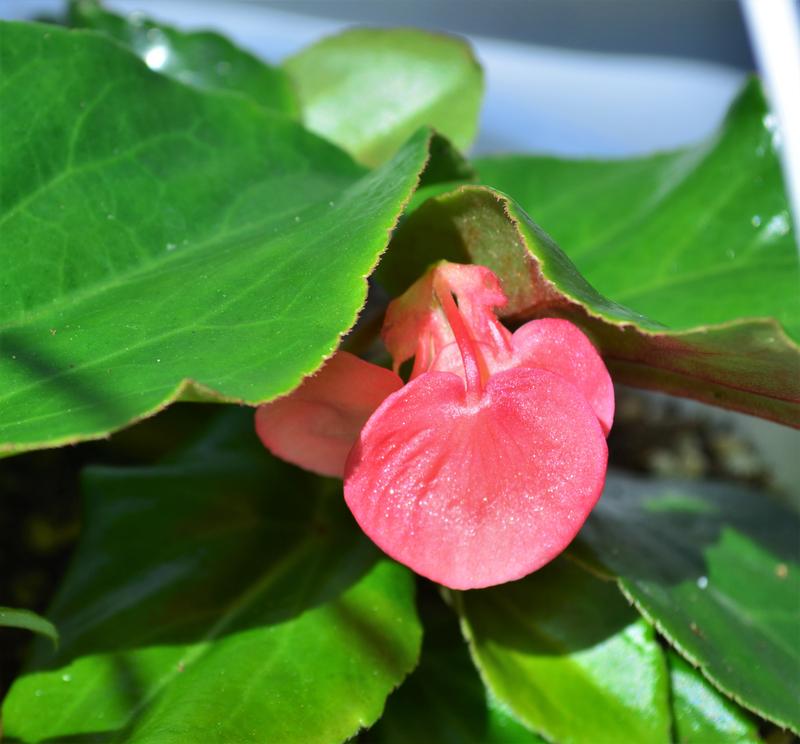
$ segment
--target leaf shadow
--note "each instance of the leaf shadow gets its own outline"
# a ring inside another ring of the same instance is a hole
[[[31,383],[39,388],[34,399],[41,408],[50,412],[58,412],[81,410],[99,430],[111,428],[110,422],[124,421],[129,418],[127,409],[120,405],[120,397],[105,385],[105,375],[96,375],[89,378],[69,360],[69,354],[63,351],[64,341],[56,337],[57,329],[41,329],[46,336],[45,341],[50,340],[62,347],[63,359],[58,359],[56,353],[48,349],[46,342],[34,342],[29,334],[23,334],[13,329],[0,330],[0,357],[9,368],[10,379],[20,379],[21,384]],[[41,415],[46,418],[47,412]]]
[[[452,610],[445,605],[436,586],[427,581],[419,581],[418,586],[418,608],[423,627],[423,643],[419,665],[395,692],[389,697],[382,717],[371,729],[361,732],[357,740],[363,744],[419,740],[466,744],[489,741],[491,726],[488,693],[469,655],[467,646]]]
[[[800,519],[796,513],[778,503],[768,494],[727,482],[651,480],[619,473],[610,473],[603,496],[570,550],[570,554],[589,567],[635,581],[646,582],[663,587],[672,587],[688,582],[704,584],[710,574],[709,552],[718,548],[727,533],[733,533],[775,560],[770,572],[781,571],[781,564],[800,563]]]
[[[85,690],[91,676],[101,672],[108,681],[102,695],[117,702],[111,708],[126,712],[125,725],[112,731],[78,733],[83,722],[72,720],[54,742],[86,743],[124,740],[142,725],[142,720],[161,697],[159,685],[153,686],[152,664],[165,665],[166,675],[202,674],[194,665],[208,644],[235,636],[248,639],[247,631],[273,629],[325,605],[371,651],[377,665],[402,675],[408,662],[398,657],[377,630],[348,608],[346,593],[375,568],[381,554],[361,533],[343,501],[340,481],[325,480],[273,459],[264,449],[253,430],[253,409],[227,409],[197,441],[153,467],[94,467],[84,475],[85,529],[64,583],[49,613],[62,633],[58,652],[38,642],[25,673],[18,680],[31,695],[39,681],[32,674],[49,672],[57,685],[69,673],[76,691]],[[263,635],[264,653],[283,636]],[[91,657],[92,665],[69,666]],[[226,684],[236,684],[233,673]]]
[[[266,452],[253,431],[252,409],[227,409],[198,441],[155,467],[95,467],[84,473],[85,527],[69,571],[49,613],[61,631],[59,652],[37,643],[29,670],[58,669],[81,657],[100,654],[118,654],[156,646],[190,646],[252,629],[281,624],[339,598],[371,570],[381,555],[359,530],[343,501],[340,482],[323,479],[276,460]]]
[[[560,557],[536,572],[520,580],[488,589],[467,591],[455,595],[455,602],[469,622],[474,643],[486,648],[496,647],[513,650],[532,657],[566,657],[597,646],[620,633],[637,620],[638,616],[621,594],[614,583],[601,579],[564,557]]]

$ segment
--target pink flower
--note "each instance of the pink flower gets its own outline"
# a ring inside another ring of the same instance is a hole
[[[532,320],[510,334],[493,312],[507,301],[494,274],[485,267],[440,262],[387,308],[382,337],[395,362],[393,372],[341,351],[289,396],[259,408],[255,425],[264,444],[277,456],[324,475],[343,476],[345,500],[364,532],[387,554],[426,577],[457,590],[484,587],[517,579],[541,567],[565,549],[582,525],[602,492],[607,460],[605,437],[613,420],[614,391],[605,365],[586,336],[570,322],[558,319]],[[402,362],[415,358],[409,381],[405,386],[397,373]]]

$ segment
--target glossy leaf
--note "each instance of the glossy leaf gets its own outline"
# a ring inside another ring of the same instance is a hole
[[[0,628],[7,627],[19,628],[43,635],[48,638],[56,645],[59,637],[57,628],[47,619],[29,610],[9,607],[0,607]]]
[[[225,37],[212,31],[184,32],[134,13],[125,17],[106,10],[98,0],[71,0],[68,13],[68,21],[71,26],[101,31],[127,47],[143,60],[151,69],[185,83],[202,89],[234,91],[245,95],[260,106],[292,115],[297,114],[298,110],[295,94],[287,75],[282,69],[271,66],[235,45]]]
[[[494,588],[455,595],[474,660],[490,690],[522,721],[549,740],[567,743],[669,742],[670,735],[667,668],[652,628],[637,616],[611,582],[602,581],[562,558],[521,581]]]
[[[674,152],[627,160],[572,161],[546,157],[504,157],[477,162],[481,181],[513,197],[553,237],[597,292],[679,331],[749,318],[775,318],[795,341],[800,341],[800,264],[776,146],[775,118],[768,112],[758,81],[752,80],[736,100],[717,134],[695,146]]]
[[[800,268],[788,220],[778,167],[760,93],[752,84],[737,102],[717,139],[692,151],[640,161],[608,163],[608,178],[598,177],[604,165],[542,159],[480,163],[483,180],[514,195],[516,184],[524,202],[544,227],[565,240],[564,247],[572,257],[579,235],[588,247],[609,223],[625,225],[625,242],[616,250],[617,231],[575,258],[587,271],[586,279],[548,235],[535,224],[516,201],[489,188],[467,187],[432,199],[417,208],[398,233],[378,275],[393,292],[403,291],[423,267],[440,258],[485,264],[499,275],[510,301],[505,313],[512,319],[554,314],[572,319],[592,335],[616,381],[685,396],[796,426],[800,425],[800,291]],[[627,308],[618,302],[644,298],[629,293],[656,282],[662,270],[675,281],[668,293],[651,286],[652,297]],[[689,280],[701,267],[720,281],[701,287]],[[666,248],[652,234],[659,231],[677,246],[664,268]],[[764,213],[764,230],[756,230],[748,223],[755,208]],[[672,226],[673,221],[685,234],[679,250]],[[632,213],[652,227],[625,222]],[[718,210],[704,207],[720,199]],[[641,202],[628,204],[635,193]]]
[[[362,734],[361,740],[370,744],[420,744],[425,741],[440,744],[543,744],[543,740],[520,724],[505,707],[498,702],[485,687],[473,664],[453,613],[438,600],[432,598],[421,607],[424,631],[423,649],[419,666],[390,697],[383,715],[374,728]]]
[[[0,453],[95,438],[155,411],[181,395],[258,403],[291,390],[332,352],[364,303],[368,276],[426,162],[428,134],[417,133],[385,167],[368,174],[343,154],[282,116],[271,114],[234,95],[200,92],[152,72],[133,55],[101,35],[34,24],[2,24],[2,61],[0,188],[2,195],[0,262]]]
[[[734,703],[723,696],[709,684],[707,680],[673,651],[668,656],[672,694],[673,717],[676,741],[681,744],[757,744],[761,741],[755,725]]]
[[[463,150],[467,148],[475,135],[483,87],[482,72],[467,43],[458,39],[414,29],[353,29],[318,42],[283,63],[298,90],[302,119],[308,128],[341,146],[361,162],[372,166],[386,161],[420,124],[432,126]]]
[[[800,636],[797,631],[800,620],[800,521],[796,515],[774,504],[765,494],[726,484],[654,482],[617,474],[607,478],[606,491],[575,542],[577,555],[618,576],[621,589],[687,659],[699,667],[714,685],[751,710],[783,726],[800,730]]]
[[[298,742],[343,740],[379,717],[387,695],[415,665],[422,636],[415,609],[413,575],[381,556],[354,525],[342,501],[340,483],[321,479],[270,458],[253,433],[251,411],[233,410],[202,441],[163,464],[145,468],[94,469],[86,475],[87,523],[75,560],[51,611],[63,633],[58,655],[40,643],[30,669],[17,680],[4,703],[3,717],[6,734],[26,742],[71,740],[73,736],[125,742]]]

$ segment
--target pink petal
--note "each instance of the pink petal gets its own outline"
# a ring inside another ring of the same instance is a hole
[[[402,387],[402,380],[393,372],[365,361],[347,352],[338,351],[315,376],[308,378],[292,393],[271,403],[260,406],[256,413],[256,430],[264,445],[275,455],[287,461],[322,475],[342,477],[347,456],[364,424],[379,405],[390,395]]]
[[[590,341],[579,328],[567,320],[548,318],[527,322],[512,335],[513,365],[545,369],[564,377],[582,392],[594,410],[607,436],[612,425],[615,405],[613,384],[604,362]]]
[[[434,270],[429,270],[406,291],[388,305],[381,333],[385,345],[392,357],[394,370],[398,371],[403,362],[415,356],[415,362],[412,377],[426,371],[439,347],[453,341],[453,335],[441,310],[436,303],[433,287]]]
[[[363,530],[385,552],[418,573],[454,589],[480,588],[521,578],[551,560],[569,544],[601,494],[606,469],[607,449],[599,421],[584,397],[565,379],[548,371],[536,369],[509,369],[492,376],[477,403],[469,404],[463,379],[447,372],[425,373],[385,400],[365,426],[347,461],[344,489],[346,501]]]
[[[615,407],[613,383],[602,359],[592,344],[579,328],[568,321],[559,319],[541,319],[528,322],[516,331],[511,338],[512,355],[496,354],[496,348],[485,344],[476,344],[491,374],[515,367],[540,368],[556,373],[571,382],[588,400],[607,435],[612,425]],[[441,349],[430,367],[433,371],[448,372],[464,377],[462,357],[458,344],[452,343]]]
[[[507,347],[511,335],[502,325],[497,318],[494,309],[507,304],[507,299],[495,274],[489,269],[481,265],[440,262],[435,271],[434,284],[439,280],[457,296],[459,310],[475,342],[490,346],[499,352]]]

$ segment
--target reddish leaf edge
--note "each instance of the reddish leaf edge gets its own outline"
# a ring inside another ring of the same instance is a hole
[[[760,717],[800,736],[800,727],[773,715],[767,714],[728,688],[709,673],[701,661],[690,652],[652,615],[648,612],[627,587],[623,578],[617,578],[616,583],[622,594],[644,619],[649,624],[666,640],[671,647],[695,669],[716,689],[726,697],[745,709]]]

